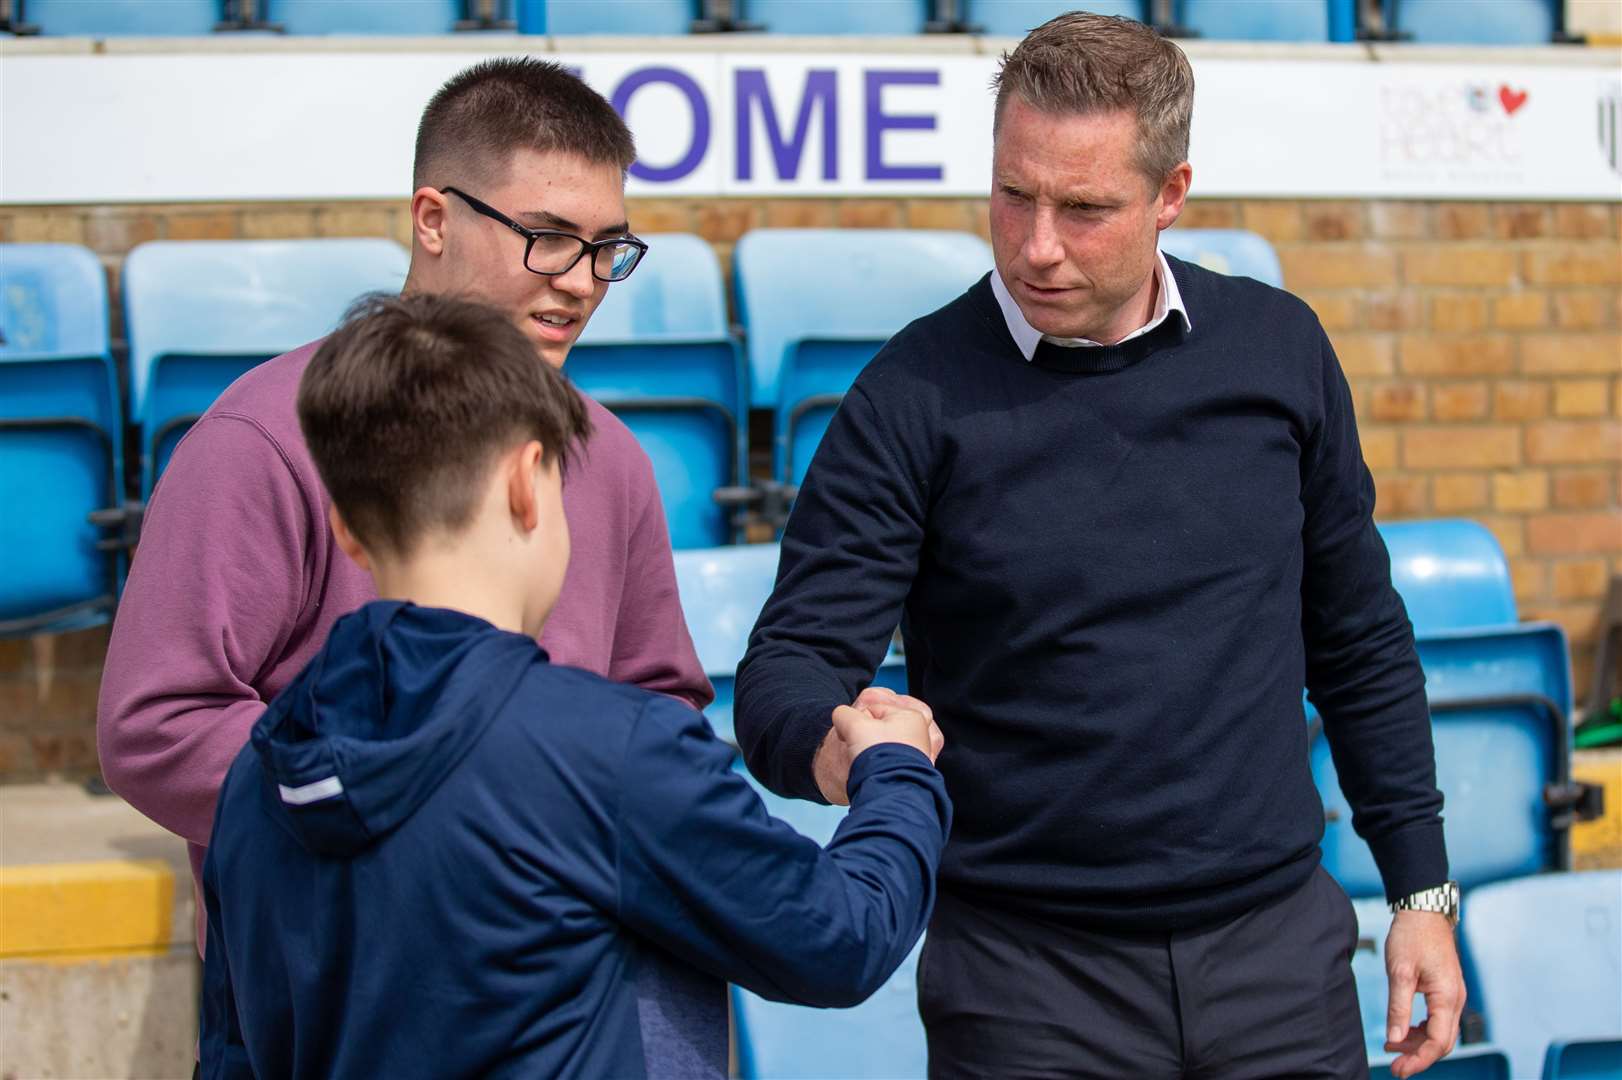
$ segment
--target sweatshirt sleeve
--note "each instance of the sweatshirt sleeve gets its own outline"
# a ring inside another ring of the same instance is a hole
[[[624,585],[616,621],[611,662],[607,678],[673,697],[699,710],[714,700],[714,691],[698,659],[680,603],[668,530],[651,466],[644,455],[638,456],[634,498],[639,502],[629,537]]]
[[[731,749],[718,741],[699,715],[668,700],[646,704],[627,743],[618,827],[619,915],[624,924],[695,966],[775,1000],[825,1007],[847,1007],[870,997],[902,962],[926,927],[935,899],[934,879],[952,815],[943,780],[922,752],[896,744],[872,747],[857,758],[850,777],[851,808],[825,849],[770,816],[758,795],[731,766]]]
[[[926,468],[920,437],[897,440],[894,432],[916,426],[876,404],[863,379],[845,397],[818,448],[784,532],[776,586],[759,617],[737,674],[733,722],[750,771],[775,793],[825,803],[815,782],[811,763],[830,726],[833,707],[851,702],[872,680],[898,624],[916,573],[927,513]]]
[[[1308,697],[1321,714],[1340,783],[1353,811],[1353,828],[1370,845],[1390,900],[1442,883],[1448,878],[1429,712],[1411,625],[1391,580],[1389,556],[1373,520],[1375,488],[1361,454],[1349,388],[1330,344],[1320,330],[1322,419],[1303,450],[1304,560],[1302,592]]]
[[[268,433],[246,417],[221,412],[200,420],[177,448],[152,499],[111,635],[98,706],[98,746],[105,779],[111,788],[148,817],[195,844],[207,844],[220,784],[266,704],[251,684],[294,633],[303,604],[313,518],[319,510]]]

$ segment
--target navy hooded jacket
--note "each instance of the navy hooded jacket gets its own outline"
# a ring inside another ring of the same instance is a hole
[[[209,923],[200,1050],[204,1077],[567,1076],[725,1075],[724,980],[769,998],[819,1006],[851,1006],[871,994],[904,959],[927,923],[951,809],[940,776],[918,750],[888,743],[863,752],[850,771],[852,809],[825,850],[770,816],[702,717],[682,703],[551,664],[535,641],[454,611],[377,601],[338,621],[321,653],[270,705],[223,784],[203,878]],[[680,1007],[709,993],[714,1011]]]

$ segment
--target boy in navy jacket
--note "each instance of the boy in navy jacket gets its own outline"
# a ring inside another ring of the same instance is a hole
[[[200,1061],[204,1077],[725,1076],[725,981],[776,999],[820,1006],[851,1006],[873,993],[907,955],[928,921],[951,806],[932,760],[940,745],[927,717],[894,701],[834,714],[841,736],[859,750],[850,780],[851,811],[825,850],[769,816],[701,715],[680,702],[552,664],[535,640],[565,581],[569,550],[560,476],[590,426],[579,396],[500,314],[459,300],[423,295],[372,301],[320,347],[299,387],[299,420],[328,492],[339,545],[373,574],[381,599],[340,620],[309,666],[273,701],[223,785],[203,876],[208,928]]]

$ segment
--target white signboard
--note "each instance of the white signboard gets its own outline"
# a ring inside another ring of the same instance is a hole
[[[15,203],[381,198],[407,195],[415,126],[422,106],[440,83],[478,57],[466,52],[281,52],[9,56],[0,59],[0,201]],[[1622,199],[1616,121],[1622,85],[1615,66],[1195,57],[1197,90],[1192,151],[1197,196],[1572,199]],[[560,54],[627,117],[641,151],[628,188],[633,195],[979,196],[989,189],[993,57],[964,55],[669,52]]]

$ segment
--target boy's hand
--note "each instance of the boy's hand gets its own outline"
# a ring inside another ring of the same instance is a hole
[[[921,712],[889,702],[875,702],[864,708],[841,706],[833,710],[833,726],[847,747],[852,761],[868,748],[885,743],[896,743],[913,746],[934,761],[937,751],[935,741],[931,736],[932,722]]]
[[[838,721],[841,710],[853,708],[842,706],[835,710],[835,726],[830,729],[812,761],[814,777],[823,796],[833,805],[849,805],[846,787],[850,767],[859,751],[878,741],[906,741],[892,738],[866,741],[856,750],[843,737]],[[888,688],[872,686],[860,692],[854,704],[854,710],[867,712],[873,717],[875,707],[882,713],[898,708],[920,713],[928,721],[929,747],[919,746],[934,762],[943,747],[945,737],[933,720],[932,711],[926,703],[908,695],[898,694]]]

